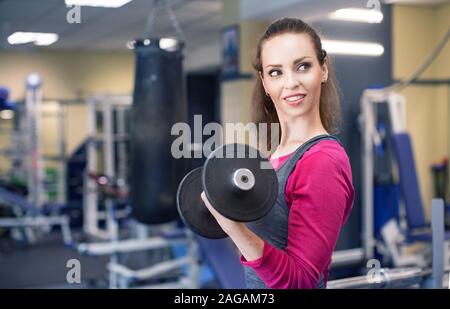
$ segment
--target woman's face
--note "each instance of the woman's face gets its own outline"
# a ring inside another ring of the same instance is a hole
[[[279,117],[283,119],[291,119],[299,117],[308,116],[319,111],[319,106],[321,90],[321,83],[327,80],[328,76],[328,70],[325,63],[322,67],[317,58],[312,40],[307,34],[286,33],[273,37],[263,43],[261,53],[263,72],[261,72],[263,84],[266,92],[271,98],[274,103]]]

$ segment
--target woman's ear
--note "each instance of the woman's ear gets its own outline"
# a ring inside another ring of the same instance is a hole
[[[325,83],[328,79],[328,65],[326,60],[325,60],[323,65],[322,66],[322,83]]]

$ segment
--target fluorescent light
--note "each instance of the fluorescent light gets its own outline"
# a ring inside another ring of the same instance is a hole
[[[331,40],[322,40],[323,49],[324,49],[330,54],[352,55],[367,56],[381,56],[384,52],[384,48],[381,44],[368,42],[343,41]]]
[[[43,46],[47,46],[52,44],[58,40],[58,35],[54,33],[49,33],[29,32],[16,32],[14,33],[8,37],[8,43],[12,45],[23,44],[34,42],[34,45]]]
[[[383,19],[383,14],[379,11],[371,9],[347,8],[345,9],[339,9],[334,12],[329,14],[329,19],[348,21],[358,22],[375,23],[380,23]]]
[[[132,1],[133,0],[65,0],[66,7],[67,6],[85,6],[98,7],[117,8],[122,6]]]

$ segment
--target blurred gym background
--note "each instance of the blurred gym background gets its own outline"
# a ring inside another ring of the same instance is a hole
[[[251,63],[257,40],[271,21],[284,16],[302,18],[319,31],[333,59],[341,89],[343,125],[339,137],[350,157],[356,194],[354,209],[340,236],[333,259],[330,280],[367,274],[367,260],[376,259],[382,267],[421,269],[432,267],[431,202],[434,197],[450,204],[450,177],[448,171],[448,157],[450,150],[450,45],[448,41],[450,22],[450,0],[392,0],[388,1],[330,0],[160,0],[85,1],[65,0],[0,0],[0,288],[129,288],[136,287],[201,288],[242,287],[242,271],[235,250],[228,240],[207,241],[186,231],[176,214],[174,195],[181,176],[203,162],[202,158],[181,160],[176,165],[164,156],[173,139],[165,124],[185,120],[193,129],[194,115],[202,115],[202,123],[249,123],[251,112],[251,92],[254,80]],[[407,81],[404,86],[380,98],[368,91],[389,86],[400,81]],[[129,149],[143,146],[149,157],[145,162]],[[443,251],[443,268],[448,267],[450,257],[446,241]],[[129,195],[138,182],[148,186],[149,190]],[[147,121],[132,114],[137,105],[148,115]],[[152,209],[141,220],[134,215],[146,206]],[[140,142],[138,131],[144,134],[147,143]],[[145,53],[155,48],[155,57]],[[152,85],[144,76],[154,76]],[[177,56],[168,60],[166,52]],[[151,110],[166,111],[155,115]]]

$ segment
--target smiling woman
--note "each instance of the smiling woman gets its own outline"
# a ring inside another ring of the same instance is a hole
[[[322,48],[321,41],[315,31],[301,20],[285,18],[271,24],[258,43],[254,67],[257,72],[257,79],[253,94],[254,111],[257,123],[279,123],[281,135],[275,139],[276,149],[272,149],[271,162],[276,171],[279,185],[276,203],[270,212],[263,218],[245,225],[226,218],[216,211],[203,193],[202,199],[221,227],[230,237],[241,252],[241,262],[246,268],[246,285],[250,288],[322,288],[326,286],[332,253],[342,227],[349,215],[354,203],[354,191],[350,164],[346,153],[337,138],[329,134],[336,131],[339,117],[339,99],[334,75],[329,56]]]
[[[318,110],[319,114],[315,113],[309,114],[316,116],[313,120],[315,129],[332,133],[336,133],[340,122],[339,101],[338,88],[331,59],[322,47],[321,41],[315,30],[299,20],[285,18],[274,23],[269,27],[258,44],[253,66],[259,77],[256,82],[253,92],[254,118],[255,123],[280,123],[282,132],[284,130],[283,140],[279,141],[281,146],[288,146],[287,151],[295,149],[295,145],[284,145],[288,135],[288,128],[285,123],[294,119],[300,120],[295,115],[299,113],[304,113],[312,109]],[[301,108],[293,109],[287,108],[303,103]],[[303,98],[294,98],[299,95]],[[307,132],[302,128],[301,132]],[[276,150],[281,151],[282,147]],[[316,117],[320,116],[320,121]]]

